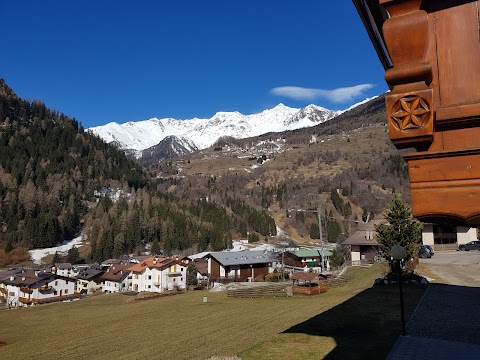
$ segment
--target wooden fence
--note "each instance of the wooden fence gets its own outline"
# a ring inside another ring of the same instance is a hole
[[[261,298],[270,296],[277,297],[285,297],[293,295],[292,290],[292,285],[283,283],[279,284],[258,285],[252,286],[245,285],[234,287],[236,288],[227,289],[227,297],[232,298]]]
[[[323,284],[327,285],[329,287],[337,287],[345,285],[349,280],[349,277],[348,277],[344,275],[343,276],[332,278],[327,279],[325,280],[321,280],[320,283]]]

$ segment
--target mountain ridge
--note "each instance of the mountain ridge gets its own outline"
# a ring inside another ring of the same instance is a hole
[[[109,143],[114,142],[121,150],[134,150],[136,157],[140,157],[143,151],[157,145],[168,136],[174,136],[188,138],[199,150],[212,146],[221,136],[231,136],[237,138],[246,138],[272,132],[279,132],[306,127],[310,127],[331,119],[338,115],[342,111],[334,111],[312,104],[300,109],[292,108],[280,103],[273,108],[257,113],[245,115],[237,111],[227,112],[217,112],[209,119],[196,118],[180,120],[169,118],[151,118],[147,120],[131,121],[121,124],[111,122],[105,125],[94,127],[87,129]]]

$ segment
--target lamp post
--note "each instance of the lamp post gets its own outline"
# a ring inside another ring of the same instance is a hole
[[[400,294],[401,317],[402,331],[402,336],[406,336],[405,324],[404,309],[403,294],[401,274],[401,262],[406,256],[406,252],[404,248],[396,243],[391,249],[391,254],[392,258],[396,261],[396,266],[398,273],[398,279]]]

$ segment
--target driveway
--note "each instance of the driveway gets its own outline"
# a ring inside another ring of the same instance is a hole
[[[480,287],[480,251],[470,251],[466,252],[460,251],[455,251],[453,252],[436,252],[432,258],[428,259],[420,259],[420,263],[428,266],[431,272],[446,281],[445,283],[453,285],[465,286]]]

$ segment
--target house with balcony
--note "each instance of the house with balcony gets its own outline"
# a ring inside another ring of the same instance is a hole
[[[258,250],[250,251],[237,251],[211,252],[204,256],[207,261],[207,270],[210,280],[217,281],[233,280],[242,281],[252,281],[256,278],[262,278],[273,271],[278,261],[277,254],[270,251]]]
[[[177,259],[153,256],[131,266],[126,270],[131,271],[132,275],[131,283],[133,291],[142,292],[142,291],[160,293],[168,291],[179,290],[184,290],[186,287],[186,277],[187,265]]]
[[[79,298],[80,294],[75,291],[75,280],[67,277],[61,276],[47,272],[21,269],[15,269],[6,274],[4,273],[0,279],[0,301],[4,302],[7,307],[15,307],[32,305],[48,303],[60,301],[75,300]]]
[[[127,270],[133,265],[131,264],[114,264],[110,266],[100,278],[103,284],[103,292],[108,293],[113,293],[120,292],[131,291],[132,275],[131,271]]]

